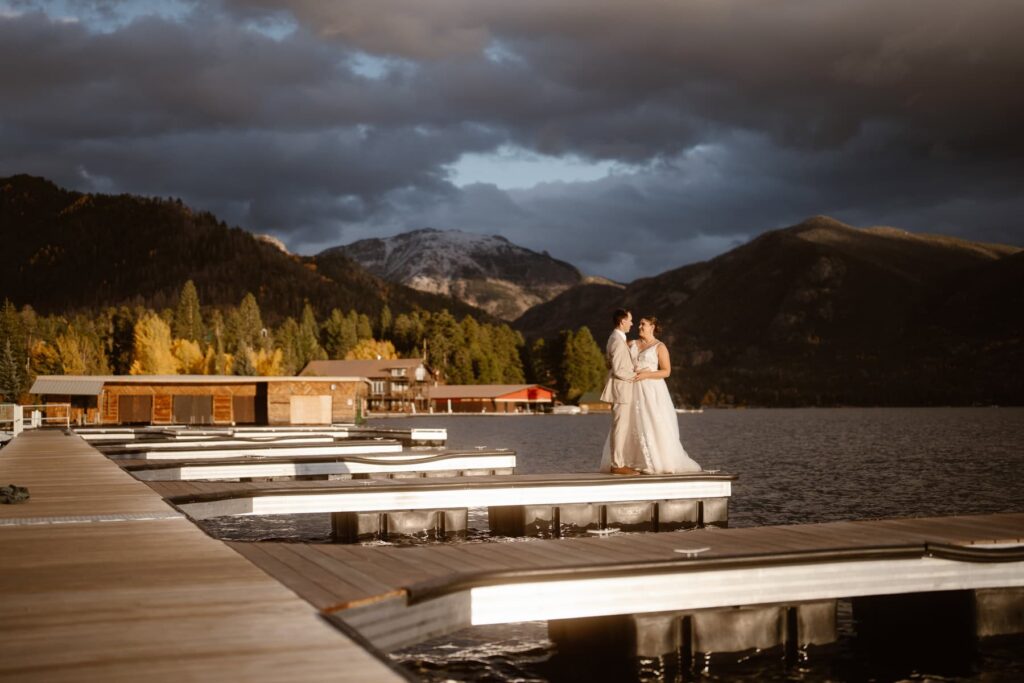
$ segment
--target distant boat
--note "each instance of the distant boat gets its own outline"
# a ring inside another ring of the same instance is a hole
[[[676,412],[680,414],[686,414],[690,413],[697,414],[705,412],[702,407],[694,409],[684,408],[676,408]]]
[[[567,415],[575,415],[580,414],[584,411],[579,406],[571,405],[559,405],[554,407],[550,410],[552,414]]]

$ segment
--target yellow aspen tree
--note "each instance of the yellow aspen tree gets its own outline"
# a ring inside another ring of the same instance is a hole
[[[392,342],[386,340],[380,341],[372,339],[361,339],[345,356],[345,360],[356,360],[397,359],[398,355]]]
[[[134,359],[128,372],[133,375],[158,374],[177,374],[178,362],[172,352],[172,343],[170,329],[167,323],[156,314],[148,312],[139,319],[134,328]]]
[[[173,340],[171,346],[171,352],[178,364],[178,372],[181,374],[207,374],[205,371],[205,358],[201,348],[198,342],[188,339],[179,338]]]
[[[279,376],[283,374],[283,351],[279,348],[271,350],[265,349],[259,349],[255,354],[255,366],[257,375],[264,376]]]
[[[55,341],[57,351],[63,370],[63,374],[70,375],[82,375],[87,374],[85,361],[83,351],[79,342],[78,336],[71,331],[67,334],[60,334]]]

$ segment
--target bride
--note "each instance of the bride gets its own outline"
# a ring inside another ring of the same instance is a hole
[[[670,374],[671,368],[669,352],[665,345],[654,336],[660,331],[657,318],[651,316],[641,318],[638,329],[639,339],[632,343],[631,353],[634,357],[636,370],[632,416],[634,436],[630,440],[630,447],[638,450],[626,460],[642,464],[641,470],[645,473],[679,473],[700,471],[702,467],[687,455],[680,441],[677,415],[665,380]]]

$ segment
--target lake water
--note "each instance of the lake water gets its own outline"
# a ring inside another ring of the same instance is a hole
[[[730,506],[731,527],[898,517],[1024,511],[1024,408],[887,409],[831,409],[721,410],[679,415],[680,430],[686,451],[705,468],[737,474]],[[907,671],[887,661],[875,661],[856,648],[848,603],[840,603],[840,643],[808,652],[806,660],[786,666],[775,654],[720,661],[704,672],[674,669],[671,662],[644,661],[620,671],[582,674],[578,668],[563,667],[553,653],[544,622],[474,628],[403,651],[396,656],[412,672],[428,681],[565,681],[592,680],[798,680],[802,681],[903,680],[1024,681],[1024,637],[988,638],[956,661],[937,660],[932,669]],[[595,471],[609,423],[608,415],[512,417],[454,416],[381,421],[388,426],[447,427],[450,448],[507,447],[517,450],[519,473]]]

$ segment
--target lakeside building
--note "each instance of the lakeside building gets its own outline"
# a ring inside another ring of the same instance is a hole
[[[600,398],[601,392],[597,391],[590,391],[582,394],[578,400],[577,405],[585,412],[610,412],[611,408],[611,404],[601,401]]]
[[[367,399],[367,410],[371,412],[392,413],[428,412],[428,391],[433,383],[432,374],[421,359],[377,359],[373,360],[317,360],[309,362],[299,374],[303,377],[339,376],[354,376],[367,378],[369,382],[369,393]]]
[[[351,423],[361,416],[369,390],[369,379],[357,376],[301,377],[191,375],[111,375],[105,376],[50,375],[37,377],[30,391],[47,404],[65,404],[46,408],[47,418],[63,417],[69,409],[72,424],[154,424],[233,425],[237,424],[280,425]]]
[[[514,385],[437,385],[429,388],[430,409],[435,413],[508,413],[541,412],[553,403],[553,391],[537,384],[516,384]]]

